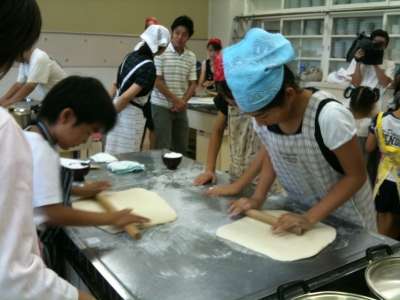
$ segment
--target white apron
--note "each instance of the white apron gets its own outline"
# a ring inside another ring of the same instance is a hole
[[[334,170],[322,154],[314,135],[315,133],[315,118],[320,101],[329,98],[334,98],[331,94],[319,91],[313,94],[308,104],[303,120],[301,133],[288,135],[280,134],[268,131],[266,126],[259,126],[254,121],[254,127],[270,156],[274,169],[281,184],[289,196],[311,207],[318,203],[344,175]],[[367,179],[363,186],[356,194],[334,211],[333,214],[357,224],[361,225],[372,231],[377,231],[376,216],[370,183]]]
[[[112,154],[135,152],[139,152],[141,142],[146,120],[143,115],[143,112],[141,108],[137,107],[130,103],[128,103],[126,107],[117,115],[117,122],[114,128],[108,133],[107,138],[105,152]],[[114,106],[120,97],[120,92],[128,79],[139,67],[148,62],[153,62],[150,60],[145,60],[130,71],[124,79],[113,101]],[[146,103],[151,92],[151,90],[147,95],[140,97],[136,97],[131,100],[143,107]],[[125,59],[123,63],[124,65]]]

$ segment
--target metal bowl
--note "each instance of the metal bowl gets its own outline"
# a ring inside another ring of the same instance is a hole
[[[368,260],[370,264],[366,269],[365,274],[366,281],[368,286],[373,293],[380,299],[388,300],[391,299],[400,299],[400,257],[396,256],[392,256],[393,252],[389,245],[380,245],[366,249],[366,255]],[[373,261],[372,256],[373,252],[380,250],[385,250],[390,256],[388,257],[380,258]]]
[[[279,286],[277,291],[278,299],[281,300],[289,299],[292,300],[375,300],[365,296],[355,294],[339,292],[331,291],[311,293],[308,285],[304,280],[301,280],[292,282]],[[285,290],[290,289],[294,289],[292,288],[301,286],[305,293],[302,295],[289,298],[285,298]]]

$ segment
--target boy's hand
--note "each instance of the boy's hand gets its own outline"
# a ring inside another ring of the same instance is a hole
[[[239,214],[246,210],[253,209],[257,209],[258,211],[261,207],[260,202],[255,199],[243,197],[238,200],[232,200],[228,202],[228,206],[229,204],[230,206],[227,212],[231,218],[234,217]]]
[[[205,172],[196,177],[196,178],[194,181],[194,185],[196,186],[203,185],[211,181],[212,184],[216,184],[217,180],[217,178],[215,172],[211,171],[205,171]]]
[[[292,227],[297,226],[302,227],[308,230],[313,228],[314,226],[317,222],[313,220],[306,214],[299,215],[294,213],[286,213],[281,215],[278,219],[278,223],[271,227],[272,232],[273,231],[283,231]]]
[[[107,181],[97,181],[99,182],[94,182],[90,184],[80,187],[73,186],[72,189],[71,194],[77,196],[85,197],[85,198],[94,196],[95,195],[101,192],[108,190],[112,188],[112,185]]]
[[[215,187],[211,189],[205,190],[203,193],[203,195],[210,196],[228,196],[240,194],[239,193],[243,190],[234,184],[233,182],[233,184],[223,185]]]
[[[129,209],[125,209],[114,213],[111,213],[111,224],[109,225],[114,225],[120,227],[133,223],[138,223],[140,224],[149,222],[150,220],[147,218],[132,214],[131,211],[133,210]]]

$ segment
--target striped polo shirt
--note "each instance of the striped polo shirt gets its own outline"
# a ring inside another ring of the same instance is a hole
[[[192,52],[185,49],[183,53],[180,56],[175,50],[171,42],[163,54],[154,58],[154,62],[156,67],[156,76],[163,76],[163,81],[171,92],[178,97],[183,97],[188,87],[188,81],[195,80],[197,79],[196,70],[196,56]],[[173,102],[165,97],[164,95],[155,88],[151,96],[151,102],[153,104],[167,108],[172,108]]]

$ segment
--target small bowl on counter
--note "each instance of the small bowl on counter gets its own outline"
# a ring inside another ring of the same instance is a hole
[[[162,160],[165,166],[170,170],[176,170],[177,168],[180,164],[182,160],[182,154],[174,152],[168,152],[162,154]]]

